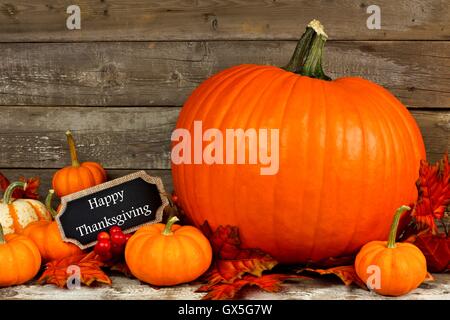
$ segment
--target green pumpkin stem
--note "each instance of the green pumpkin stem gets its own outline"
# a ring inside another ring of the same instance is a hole
[[[4,233],[2,225],[0,223],[0,245],[2,245],[6,243],[5,239],[4,238]]]
[[[67,142],[68,142],[70,153],[72,164],[73,167],[78,167],[80,166],[80,162],[79,164],[77,153],[74,139],[70,130],[66,131]]]
[[[162,233],[162,235],[168,236],[173,234],[171,230],[172,227],[175,222],[179,221],[179,218],[175,216],[172,216],[167,222],[165,228]]]
[[[27,183],[22,181],[15,181],[17,182],[12,182],[7,188],[4,193],[2,202],[5,204],[11,204],[12,200],[12,195],[15,189],[17,188],[21,188],[25,191],[27,187]]]
[[[54,193],[54,190],[52,189],[51,188],[48,192],[48,193],[45,200],[45,204],[47,209],[51,215],[53,219],[56,217],[57,213],[53,208],[52,205],[52,201]]]
[[[391,227],[388,240],[387,247],[390,248],[394,248],[396,247],[395,242],[396,244],[397,231],[400,219],[400,218],[404,212],[411,210],[412,209],[408,206],[403,205],[399,208],[396,211]]]
[[[312,20],[308,25],[305,32],[300,39],[288,64],[282,69],[301,75],[324,80],[332,80],[324,72],[322,68],[322,58],[324,45],[328,37],[324,31],[324,28],[318,20]]]

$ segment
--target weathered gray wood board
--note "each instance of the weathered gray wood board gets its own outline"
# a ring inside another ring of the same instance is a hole
[[[27,178],[36,176],[40,177],[40,182],[39,192],[42,201],[50,188],[51,189],[52,178],[57,169],[0,169],[0,172],[6,176],[10,181],[16,181],[21,175]],[[146,172],[151,175],[159,177],[162,179],[164,186],[166,192],[171,193],[173,190],[173,185],[172,178],[170,170],[148,170],[147,168]],[[108,169],[107,171],[108,179],[111,180],[137,171],[138,170],[115,169]]]
[[[197,1],[173,0],[167,1],[149,0],[80,0],[76,1],[58,0],[51,1],[39,0],[15,0],[0,3],[0,41],[26,42],[45,41],[84,41],[153,40],[256,39],[296,39],[310,20],[314,18],[320,19],[326,26],[331,39],[360,40],[413,39],[433,40],[450,39],[450,8],[447,0],[379,0],[375,2],[360,0],[321,0],[317,1],[301,0],[231,0]],[[72,4],[80,5],[82,15],[81,30],[67,33],[66,24],[66,7]],[[367,7],[373,3],[381,7],[382,30],[370,30],[366,27]]]
[[[42,43],[4,43],[0,45],[0,105],[141,106],[182,105],[193,89],[212,74],[234,65],[245,63],[267,64],[281,66],[286,64],[294,49],[296,41],[219,41],[215,42],[148,42]],[[328,43],[325,53],[325,71],[333,78],[344,76],[360,76],[376,82],[388,88],[404,103],[413,108],[450,108],[450,41],[389,41],[363,42],[346,41]]]
[[[78,148],[80,161],[97,161],[103,164],[106,168],[127,169],[170,169],[170,137],[178,116],[179,108],[138,108],[72,107],[63,108],[53,107],[0,107],[2,115],[0,119],[0,167],[45,168],[59,168],[70,163],[66,139],[64,134],[66,130],[72,129]]]
[[[175,124],[180,108],[172,107],[132,107],[128,108],[98,107],[0,107],[0,168],[58,168],[70,164],[68,149],[64,132],[68,129],[73,130],[80,159],[100,162],[108,169],[170,169],[170,136]],[[450,148],[450,111],[433,112],[429,111],[411,110],[422,131],[428,153],[429,160],[434,161],[441,157],[444,151]]]
[[[155,289],[136,280],[115,276],[111,278],[114,284],[110,287],[104,285],[94,288],[83,287],[73,290],[59,289],[52,285],[40,286],[31,284],[0,289],[0,300],[18,300],[22,299],[35,300],[116,300],[124,299],[131,300],[182,300],[201,299],[204,294],[193,292],[199,287],[194,285],[183,285],[167,288]],[[284,284],[280,293],[268,293],[255,289],[244,290],[238,298],[244,299],[279,300],[292,299],[315,300],[375,300],[388,299],[411,300],[427,299],[450,300],[450,274],[434,274],[436,281],[424,283],[416,290],[406,295],[397,298],[383,297],[374,293],[352,286],[347,288],[336,280],[330,279],[310,279]]]
[[[433,163],[441,158],[444,152],[450,151],[450,111],[433,112],[421,111],[411,111],[416,120],[421,130],[427,152],[427,157],[428,161]]]

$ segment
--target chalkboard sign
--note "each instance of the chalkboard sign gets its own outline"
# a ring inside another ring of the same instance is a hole
[[[116,225],[122,228],[125,233],[137,230],[140,226],[160,222],[162,219],[163,211],[168,202],[161,179],[149,175],[144,171],[140,171],[66,196],[61,199],[62,208],[56,218],[62,237],[65,241],[73,243],[83,249],[95,245],[98,233],[102,231],[108,231],[111,227]]]

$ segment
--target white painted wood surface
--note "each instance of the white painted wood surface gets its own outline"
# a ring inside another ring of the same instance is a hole
[[[167,288],[155,289],[136,280],[118,276],[112,276],[113,286],[102,285],[92,288],[83,287],[74,290],[60,289],[52,285],[41,286],[33,284],[4,288],[0,289],[0,300],[19,300],[23,299],[36,300],[110,300],[118,299],[152,300],[164,299],[175,300],[201,299],[204,294],[194,292],[198,285],[183,285]],[[296,299],[317,300],[330,299],[334,300],[387,299],[403,299],[412,300],[425,299],[450,300],[450,274],[434,274],[435,281],[422,284],[419,288],[407,295],[397,298],[387,298],[354,286],[346,287],[337,280],[320,278],[310,279],[284,284],[281,293],[268,293],[252,288],[247,289],[237,298],[244,299],[258,299],[265,300]]]

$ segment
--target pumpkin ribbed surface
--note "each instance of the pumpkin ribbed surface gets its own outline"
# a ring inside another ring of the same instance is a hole
[[[55,221],[38,221],[27,226],[22,233],[24,235],[30,238],[35,243],[38,248],[42,258],[45,262],[62,259],[68,257],[83,254],[82,250],[74,244],[63,241],[57,224]]]
[[[171,235],[163,235],[166,225],[158,223],[158,224],[143,226],[131,237],[127,243],[125,251],[125,256],[126,262],[131,272],[134,276],[142,281],[155,285],[162,286],[170,286],[188,282],[195,280],[209,268],[212,258],[212,250],[210,244],[203,234],[197,229],[191,226],[185,226],[173,225]]]
[[[97,162],[84,162],[77,166],[68,166],[57,171],[54,176],[52,182],[52,186],[55,190],[58,196],[60,197],[77,192],[102,183],[106,181],[106,172]]]
[[[260,175],[260,165],[178,164],[172,166],[174,185],[181,206],[197,226],[207,220],[214,229],[219,225],[238,225],[244,246],[261,248],[283,263],[295,263],[319,260],[353,253],[368,241],[387,238],[393,211],[401,205],[415,201],[417,194],[415,186],[420,160],[425,158],[424,144],[419,130],[413,118],[404,106],[384,88],[361,78],[341,78],[330,82],[303,76],[271,66],[241,65],[223,71],[207,80],[195,90],[182,108],[176,127],[188,129],[193,137],[193,121],[202,121],[203,132],[209,128],[216,128],[223,132],[228,128],[276,128],[280,129],[279,170],[275,175]]]
[[[0,235],[1,240],[0,243],[0,287],[5,287],[24,283],[32,279],[39,271],[41,264],[41,258],[38,249],[32,241],[26,237],[21,235],[11,234],[5,236],[5,243],[3,243],[3,235]]]
[[[5,234],[18,233],[22,231],[27,225],[33,222],[42,220],[46,221],[50,221],[51,217],[44,204],[36,200],[28,199],[17,199],[8,204],[0,202],[0,223],[3,227]]]

